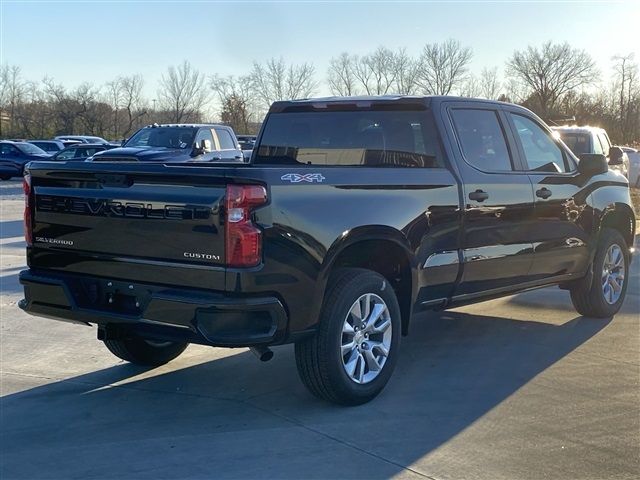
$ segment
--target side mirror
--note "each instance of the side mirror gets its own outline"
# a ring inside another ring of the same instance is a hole
[[[195,142],[193,147],[192,156],[198,156],[204,154],[204,147],[203,142]]]
[[[616,146],[612,146],[609,150],[609,160],[608,165],[613,166],[622,165],[623,161],[624,152],[621,148]]]
[[[121,146],[124,146],[126,143],[128,139],[126,138],[124,138],[121,142]]]
[[[608,166],[606,157],[602,154],[579,154],[578,172],[585,175],[593,176],[606,173],[608,170]]]

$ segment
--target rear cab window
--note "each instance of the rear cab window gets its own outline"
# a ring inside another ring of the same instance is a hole
[[[444,167],[431,112],[424,110],[381,110],[364,108],[353,110],[299,111],[270,113],[265,124],[257,153],[253,160],[253,164],[270,165],[312,165],[352,167],[381,167],[440,168]]]

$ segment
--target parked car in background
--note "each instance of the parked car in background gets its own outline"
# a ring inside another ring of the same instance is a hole
[[[248,162],[250,160],[251,156],[256,140],[256,135],[238,135],[237,138],[244,157],[244,160]]]
[[[86,144],[82,144],[72,145],[57,153],[50,159],[54,161],[83,161],[99,152],[114,148],[116,147],[109,144]]]
[[[47,160],[52,156],[36,146],[26,142],[0,141],[0,179],[7,180],[13,177],[23,176],[24,166],[31,161],[38,160]]]
[[[582,154],[604,154],[607,158],[610,169],[618,171],[628,178],[629,172],[629,159],[625,152],[619,146],[613,146],[606,131],[602,128],[586,126],[560,126],[551,128],[558,133],[562,141],[578,156]]]
[[[47,153],[54,154],[64,149],[66,145],[62,141],[58,140],[28,140],[28,142],[40,148]]]
[[[60,136],[56,136],[55,139],[64,141],[69,140],[74,140],[82,143],[101,144],[108,144],[109,142],[103,138],[95,136],[75,135],[62,135]]]
[[[182,162],[193,161],[216,162],[242,162],[244,157],[233,130],[228,126],[213,124],[193,124],[161,125],[155,124],[140,129],[133,135],[120,147],[98,153],[88,160],[92,161],[129,162],[145,161],[150,162]]]
[[[621,147],[627,156],[629,160],[629,175],[628,177],[630,185],[634,187],[640,188],[640,153],[637,149],[630,147]]]

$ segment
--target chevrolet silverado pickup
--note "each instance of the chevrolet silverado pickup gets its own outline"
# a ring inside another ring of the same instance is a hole
[[[24,180],[28,269],[19,274],[26,295],[19,305],[30,314],[97,327],[97,337],[119,358],[142,365],[159,365],[174,359],[191,343],[220,347],[249,347],[263,361],[272,356],[271,346],[294,342],[297,367],[303,384],[316,396],[340,404],[361,404],[374,398],[388,382],[398,358],[401,336],[409,333],[413,312],[439,310],[551,285],[567,290],[578,313],[593,317],[610,317],[620,309],[626,293],[635,227],[627,179],[608,168],[605,155],[587,154],[577,158],[536,115],[521,107],[505,103],[462,98],[389,96],[315,99],[275,102],[266,116],[249,164],[124,162],[63,163],[31,162]]]

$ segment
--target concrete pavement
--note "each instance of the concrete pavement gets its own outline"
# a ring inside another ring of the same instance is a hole
[[[0,182],[0,363],[0,478],[371,478],[494,479],[634,479],[640,476],[640,267],[636,256],[628,296],[622,312],[610,321],[580,317],[572,310],[567,293],[553,287],[415,319],[410,336],[404,338],[398,367],[386,390],[370,404],[353,408],[338,407],[321,402],[308,394],[298,379],[291,346],[278,347],[273,361],[263,364],[245,349],[230,350],[191,346],[177,360],[161,368],[146,370],[118,361],[95,338],[95,329],[26,316],[14,305],[21,296],[16,274],[24,267],[21,214],[22,198],[18,182]]]

